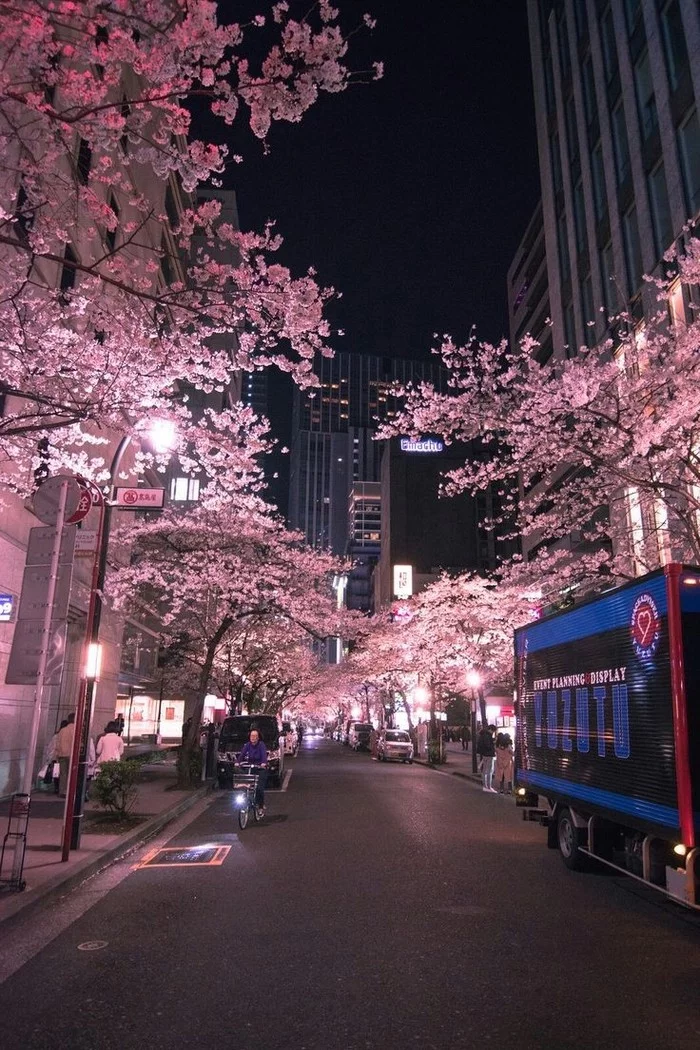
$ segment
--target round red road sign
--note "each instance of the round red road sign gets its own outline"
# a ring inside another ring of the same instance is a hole
[[[80,497],[76,511],[66,520],[70,524],[75,524],[83,520],[89,512],[93,504],[93,498],[91,492],[80,482]]]

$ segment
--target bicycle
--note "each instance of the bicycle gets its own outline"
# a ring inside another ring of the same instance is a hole
[[[241,831],[247,827],[250,813],[252,812],[256,823],[262,821],[264,814],[264,807],[257,804],[255,800],[260,775],[252,770],[260,770],[261,767],[243,763],[237,765],[234,774],[234,804],[238,811],[238,820]],[[238,770],[247,770],[247,772],[238,772]]]

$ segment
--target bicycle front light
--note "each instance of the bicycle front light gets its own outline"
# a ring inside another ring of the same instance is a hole
[[[242,806],[246,804],[247,799],[246,794],[240,793],[235,796],[234,801],[237,806]]]

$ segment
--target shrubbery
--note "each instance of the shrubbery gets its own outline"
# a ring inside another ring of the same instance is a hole
[[[115,815],[123,819],[130,813],[136,801],[138,793],[137,782],[142,764],[132,759],[127,760],[107,761],[102,764],[99,772],[93,782],[91,792],[95,801]]]

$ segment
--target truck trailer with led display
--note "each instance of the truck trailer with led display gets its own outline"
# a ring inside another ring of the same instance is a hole
[[[527,818],[539,818],[548,829],[548,846],[559,849],[567,866],[580,869],[592,857],[662,890],[691,907],[700,907],[700,668],[700,570],[674,564],[567,610],[530,623],[515,631],[516,713],[516,800]]]

